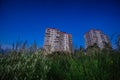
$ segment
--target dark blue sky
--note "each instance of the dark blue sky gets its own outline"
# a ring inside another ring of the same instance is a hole
[[[73,37],[73,44],[76,46],[80,46],[80,45],[84,46],[84,36],[83,38],[84,33],[88,31],[90,29],[98,29],[102,31],[110,37],[108,38],[110,38],[112,34],[116,33],[119,34],[120,32],[120,1],[118,0],[0,0],[0,44],[6,45],[10,45],[18,40],[23,40],[21,41],[27,40],[29,44],[32,44],[35,39],[37,43],[40,48],[43,44],[44,40],[44,35],[46,27],[58,28],[59,29],[64,32],[71,33]]]

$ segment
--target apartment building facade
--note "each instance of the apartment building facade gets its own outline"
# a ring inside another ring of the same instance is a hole
[[[100,30],[95,30],[91,29],[89,32],[85,33],[84,37],[85,39],[85,44],[86,42],[85,46],[86,44],[86,48],[90,46],[93,46],[95,42],[97,44],[99,48],[104,48],[105,43],[111,44],[110,43],[110,42],[107,35],[103,34]]]
[[[47,28],[45,33],[44,46],[44,51],[45,49],[46,53],[50,53],[58,51],[68,52],[71,53],[72,51],[72,35],[70,34],[68,34],[64,32],[59,31],[58,29],[52,28]]]

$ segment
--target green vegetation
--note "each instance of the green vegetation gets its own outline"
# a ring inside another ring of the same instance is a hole
[[[85,53],[82,49],[75,51],[74,55],[72,55],[62,52],[55,52],[52,54],[47,55],[45,56],[42,51],[37,51],[32,54],[26,53],[25,51],[19,52],[10,52],[9,54],[5,55],[0,55],[0,79],[3,80],[120,80],[120,51],[114,50],[116,51],[112,50],[111,51],[107,49],[102,50],[95,48],[89,48]],[[87,54],[88,53],[90,54]]]

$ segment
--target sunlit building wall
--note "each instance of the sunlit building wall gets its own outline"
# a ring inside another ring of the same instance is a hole
[[[48,53],[59,51],[67,52],[71,53],[72,49],[72,35],[70,34],[68,34],[64,32],[62,32],[57,29],[51,28],[47,28],[45,33],[44,46],[45,51]]]
[[[96,43],[97,44],[99,48],[104,48],[105,43],[111,44],[110,43],[110,42],[107,35],[103,34],[100,30],[92,30],[94,29],[90,30],[89,32],[85,33],[84,37],[85,39],[86,48],[90,46],[92,46]]]

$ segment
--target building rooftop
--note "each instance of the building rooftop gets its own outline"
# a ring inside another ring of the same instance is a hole
[[[56,28],[46,28],[49,29],[60,31],[61,34],[68,34],[69,35],[68,33],[64,32],[61,31]],[[69,34],[71,35],[73,34]]]
[[[95,29],[90,29],[90,30],[84,33],[85,34],[90,32],[91,31],[100,31],[101,33],[101,30]]]

